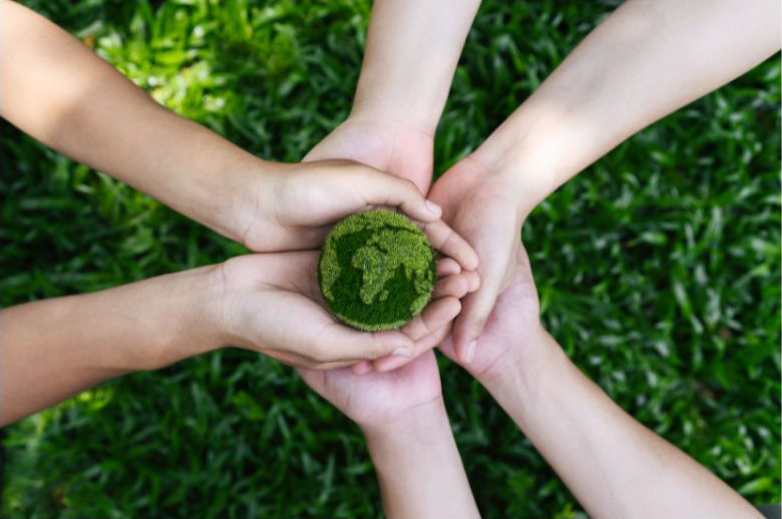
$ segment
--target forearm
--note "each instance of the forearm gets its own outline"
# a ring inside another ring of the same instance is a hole
[[[224,202],[233,198],[234,192],[244,187],[237,184],[239,172],[258,162],[255,158],[204,127],[168,111],[71,35],[28,9],[12,2],[4,1],[0,5],[0,45],[3,55],[0,65],[0,111],[4,118],[42,142],[75,159],[107,173],[157,198],[178,211],[235,239],[240,238],[230,226],[230,207]]]
[[[378,0],[374,4],[370,20],[364,59],[351,117],[364,117],[397,121],[433,135],[445,103],[455,69],[468,32],[480,4],[480,0],[458,0],[443,2],[436,0],[412,1],[400,0]]]
[[[364,428],[368,448],[377,472],[386,517],[480,517],[453,437],[441,397],[435,402],[414,408],[405,417],[378,428]]]
[[[536,352],[502,370],[486,386],[561,477],[592,517],[758,517],[757,511],[720,480],[699,464],[630,417],[570,362],[553,339],[542,329],[534,343],[524,348]]]
[[[722,0],[718,2],[707,0],[629,0],[587,36],[539,88],[492,135],[471,157],[489,169],[516,177],[526,191],[533,193],[538,202],[567,180],[637,131],[738,76],[770,56],[780,48],[780,2],[776,0]]]
[[[163,276],[94,293],[38,301],[4,309],[0,314],[0,423],[5,424],[52,405],[84,389],[109,378],[133,371],[159,368],[216,346],[212,338],[202,332],[210,319],[203,310],[215,294],[211,295],[208,280],[211,266]]]

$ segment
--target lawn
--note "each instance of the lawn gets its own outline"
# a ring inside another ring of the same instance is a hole
[[[539,288],[545,324],[579,366],[632,415],[700,461],[754,503],[780,502],[780,65],[779,54],[741,78],[636,135],[551,196],[530,217],[523,231]],[[374,473],[358,429],[303,384],[291,369],[250,351],[226,350],[184,361],[159,372],[137,374],[109,382],[3,430],[2,517],[376,517],[382,515]],[[347,115],[360,65],[370,2],[321,2],[24,0],[74,34],[166,106],[204,124],[261,157],[295,162]],[[2,121],[0,233],[1,305],[93,290],[222,260],[245,250],[103,174],[56,154]],[[436,170],[440,172],[471,150],[538,85],[616,2],[485,0],[470,34],[436,138]],[[453,427],[481,512],[488,517],[584,517],[582,509],[536,451],[475,381],[441,358],[444,390]]]

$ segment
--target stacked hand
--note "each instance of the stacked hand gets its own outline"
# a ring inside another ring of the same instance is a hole
[[[372,333],[360,332],[337,322],[327,311],[321,296],[316,273],[318,251],[253,254],[232,258],[210,272],[207,286],[212,286],[207,323],[217,345],[231,345],[259,351],[286,363],[301,367],[324,369],[339,367],[365,359],[371,360],[390,355],[403,361],[423,349],[433,347],[442,336],[432,337],[430,330],[442,329],[460,312],[459,298],[465,295],[467,288],[460,273],[451,273],[458,265],[450,258],[438,260],[438,276],[432,302],[416,318],[399,330]]]
[[[432,174],[432,137],[416,128],[393,121],[361,117],[349,118],[310,151],[304,160],[315,160],[349,158],[412,181],[421,189],[429,189],[429,198],[443,208],[442,217],[457,233],[472,245],[480,258],[477,274],[470,272],[450,281],[454,286],[454,293],[467,293],[453,331],[455,349],[460,360],[468,363],[476,353],[479,336],[500,292],[507,286],[514,274],[521,227],[526,214],[520,201],[525,199],[523,191],[509,177],[488,171],[479,163],[469,157],[457,163],[430,187]],[[449,328],[432,335],[415,350],[417,354],[451,334]],[[405,362],[400,359],[382,359],[373,363],[375,369],[384,371],[396,368]],[[364,373],[370,369],[370,364],[362,363],[354,367],[355,373]]]
[[[506,177],[487,171],[475,160],[468,157],[455,164],[431,188],[430,198],[442,205],[444,219],[474,247],[480,259],[478,270],[481,282],[480,288],[466,297],[463,302],[463,310],[456,321],[453,332],[453,342],[457,356],[464,363],[471,363],[480,347],[479,337],[500,293],[508,286],[514,275],[520,242],[520,230],[526,214],[522,211],[520,202],[524,197],[520,189]]]
[[[399,121],[362,115],[348,118],[305,156],[304,161],[332,159],[352,159],[414,183],[423,194],[431,187],[433,156],[433,140],[432,135],[414,126]],[[461,264],[465,269],[460,274],[460,266],[448,261],[442,271],[452,275],[442,282],[443,288],[440,292],[460,297],[477,290],[481,283],[478,274],[473,271],[475,264]],[[428,328],[425,337],[416,344],[414,356],[440,343],[450,332],[451,320],[438,320],[435,327]],[[386,371],[394,369],[406,363],[403,359],[383,358],[373,363],[375,369]],[[369,363],[363,362],[354,366],[354,373],[365,373],[372,367]]]
[[[254,175],[249,176],[248,187],[238,191],[237,215],[233,228],[241,231],[244,243],[256,251],[310,249],[320,245],[332,224],[350,213],[377,206],[397,207],[418,222],[435,248],[445,256],[437,262],[438,278],[431,303],[422,314],[400,330],[377,333],[358,332],[336,321],[324,308],[316,278],[317,251],[271,252],[230,259],[219,267],[216,276],[219,284],[220,345],[232,345],[259,350],[281,361],[301,367],[333,368],[364,359],[370,360],[390,355],[401,360],[433,346],[444,337],[446,327],[460,311],[459,298],[477,287],[477,258],[472,248],[440,219],[442,211],[437,205],[427,201],[412,182],[348,160],[324,160],[297,164],[267,164]]]
[[[298,164],[265,162],[257,160],[240,170],[231,181],[234,210],[228,225],[229,233],[237,237],[250,249],[257,252],[270,252],[319,248],[331,226],[338,220],[354,212],[380,205],[398,208],[414,220],[418,220],[436,248],[473,269],[475,259],[472,250],[440,220],[441,208],[425,199],[412,182],[400,179],[372,167],[348,160],[325,160]]]

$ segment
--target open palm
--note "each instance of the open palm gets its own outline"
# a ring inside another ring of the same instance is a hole
[[[516,266],[516,257],[520,242],[520,233],[523,217],[519,212],[518,194],[515,187],[511,186],[503,178],[486,172],[479,164],[468,158],[462,160],[445,173],[432,187],[429,197],[443,208],[443,219],[475,249],[479,258],[478,272],[480,279],[480,288],[463,299],[463,308],[454,325],[453,338],[457,353],[461,360],[467,361],[480,345],[479,336],[500,292],[511,282]]]
[[[439,347],[448,357],[460,364],[476,378],[483,380],[487,377],[491,377],[493,368],[501,363],[513,363],[530,359],[537,353],[531,350],[538,341],[525,339],[534,339],[540,331],[541,326],[539,318],[539,302],[528,256],[522,243],[520,244],[517,256],[514,260],[515,273],[508,287],[501,293],[487,321],[473,359],[471,363],[464,363],[456,356],[452,339],[447,340]]]
[[[387,372],[370,372],[364,375],[358,375],[346,368],[323,371],[300,369],[298,371],[307,384],[352,420],[362,426],[380,426],[398,418],[411,408],[433,401],[441,396],[441,385],[435,356],[433,350],[428,350],[413,361],[393,371]]]
[[[421,313],[401,329],[370,333],[358,331],[338,322],[325,308],[317,278],[318,251],[293,252],[257,254],[234,257],[222,264],[215,274],[222,288],[216,302],[224,343],[259,351],[283,362],[297,366],[322,369],[340,367],[365,359],[374,359],[391,353],[399,348],[407,348],[410,356],[421,347],[415,343],[421,340],[429,344],[427,337],[430,328],[441,328],[451,321],[461,308],[458,299],[452,296],[438,295]],[[449,277],[437,279],[435,291],[439,294],[443,291],[442,286],[450,282]]]

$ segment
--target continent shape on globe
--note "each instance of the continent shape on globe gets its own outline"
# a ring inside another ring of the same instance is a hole
[[[400,327],[420,313],[431,298],[436,270],[433,250],[425,234],[408,217],[382,208],[350,215],[337,224],[326,239],[318,265],[318,274],[321,291],[328,307],[337,318],[350,325],[363,330],[386,330]]]

